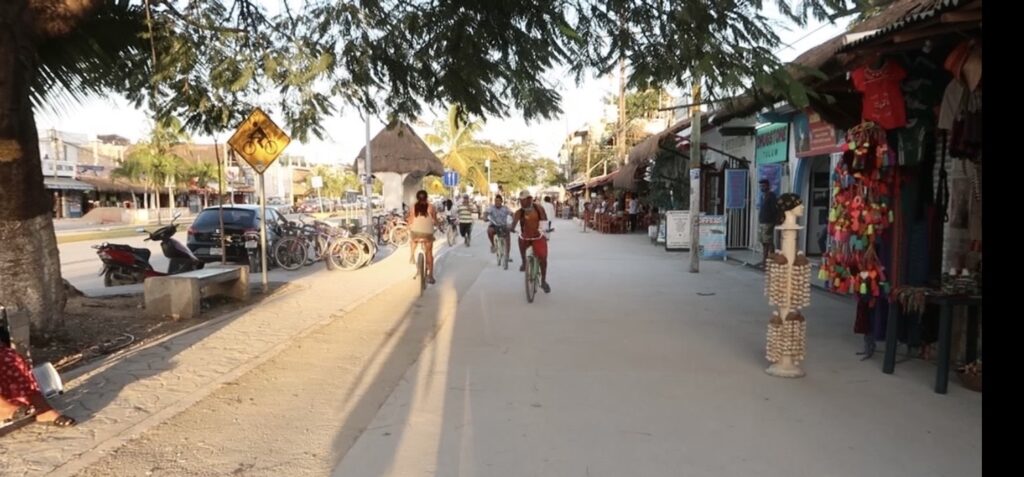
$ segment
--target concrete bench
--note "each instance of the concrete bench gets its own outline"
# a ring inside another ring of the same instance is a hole
[[[145,311],[146,315],[151,317],[174,316],[181,320],[197,317],[200,313],[200,303],[202,298],[213,296],[227,296],[240,300],[247,300],[249,292],[248,267],[238,266],[218,266],[175,275],[147,278],[144,283]]]

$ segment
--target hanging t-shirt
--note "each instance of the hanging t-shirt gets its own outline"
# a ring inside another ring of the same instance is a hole
[[[937,125],[939,129],[947,130],[951,130],[963,107],[963,96],[965,89],[962,83],[958,80],[954,79],[948,84],[944,93],[940,108],[940,112]]]
[[[882,68],[876,70],[867,66],[859,68],[851,73],[854,87],[863,94],[862,120],[876,122],[886,130],[898,129],[907,123],[905,105],[900,85],[902,80],[906,77],[906,72],[899,64],[893,61],[886,61]]]

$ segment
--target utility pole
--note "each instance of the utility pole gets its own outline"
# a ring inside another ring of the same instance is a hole
[[[699,75],[695,75],[692,90],[692,101],[694,105],[691,109],[691,122],[690,155],[691,171],[696,169],[700,175],[701,162],[701,84]],[[691,191],[690,208],[691,241],[690,250],[690,273],[699,273],[700,256],[699,251],[699,222],[701,190],[699,178],[694,185],[692,180],[690,185],[696,189]],[[689,181],[689,175],[685,176]]]
[[[628,163],[628,159],[626,147],[626,132],[627,128],[625,92],[626,91],[625,70],[625,62],[624,57],[620,55],[619,62],[619,73],[620,79],[619,86],[618,111],[619,109],[618,120],[618,134],[616,146],[618,150],[618,163]],[[607,175],[607,164],[604,171]]]

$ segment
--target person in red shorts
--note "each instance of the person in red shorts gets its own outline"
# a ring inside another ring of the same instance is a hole
[[[541,230],[541,224],[549,221],[544,209],[534,205],[532,196],[529,191],[523,190],[519,195],[521,208],[515,212],[511,233],[515,233],[517,227],[522,223],[522,233],[519,237],[519,248],[523,265],[519,268],[521,272],[526,270],[526,249],[532,246],[541,268],[541,287],[545,293],[550,293],[550,287],[546,279],[548,260],[548,248],[547,240]]]

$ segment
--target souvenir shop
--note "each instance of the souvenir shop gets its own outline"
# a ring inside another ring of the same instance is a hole
[[[861,97],[856,113],[862,121],[846,129],[840,156],[830,175],[831,194],[827,231],[827,248],[818,277],[833,292],[859,298],[853,330],[864,337],[864,359],[873,355],[880,341],[885,341],[884,372],[893,373],[898,353],[938,362],[935,390],[944,394],[950,362],[956,367],[965,386],[980,391],[980,348],[982,253],[982,133],[981,110],[982,75],[980,25],[981,11],[974,16],[967,6],[954,17],[937,15],[930,21],[904,22],[901,28],[884,29],[847,45],[838,52],[846,67],[847,86]],[[963,19],[939,35],[933,23],[949,18]]]

